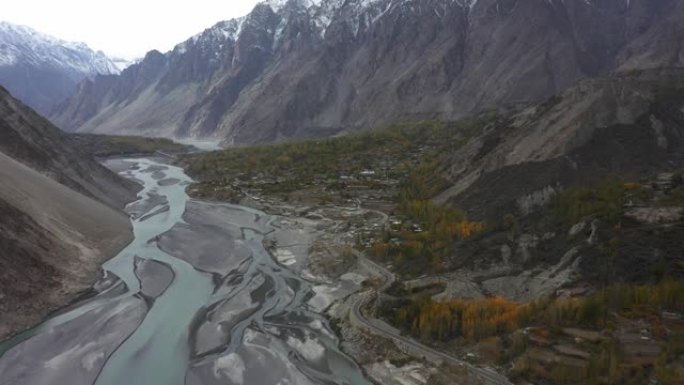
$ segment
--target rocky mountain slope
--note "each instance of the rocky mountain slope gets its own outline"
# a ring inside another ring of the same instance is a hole
[[[443,271],[405,282],[401,293],[386,302],[386,319],[404,328],[416,318],[403,316],[406,322],[393,315],[406,311],[401,306],[415,306],[410,294],[423,289],[436,300],[456,303],[464,298],[479,299],[500,296],[516,303],[541,304],[550,300],[563,306],[572,302],[590,304],[580,311],[551,310],[542,317],[516,324],[531,334],[522,345],[527,347],[498,361],[505,362],[515,383],[609,383],[589,379],[604,376],[592,366],[599,353],[596,344],[585,342],[586,330],[619,347],[620,369],[611,374],[620,383],[646,384],[650,382],[675,383],[682,378],[681,354],[658,346],[671,346],[680,329],[682,307],[658,304],[653,295],[636,307],[652,309],[650,313],[626,310],[628,306],[614,298],[630,296],[630,288],[680,284],[684,273],[684,176],[684,70],[676,68],[629,72],[606,78],[585,80],[541,104],[496,120],[461,148],[444,156],[442,170],[453,186],[437,197],[437,201],[464,210],[470,219],[486,223],[486,229],[478,235],[456,241],[451,255],[443,260]],[[593,323],[585,318],[595,304],[604,321]],[[515,334],[498,333],[498,344]],[[570,328],[559,333],[552,331],[560,325]],[[534,327],[541,327],[540,339],[536,339]],[[678,315],[670,323],[668,310]],[[484,356],[482,343],[474,351]],[[681,285],[674,296],[683,294]],[[659,335],[658,326],[667,331]]]
[[[136,197],[131,194],[132,184],[120,178],[96,162],[80,149],[72,144],[73,140],[44,118],[19,101],[15,99],[5,90],[0,87],[0,122],[2,129],[0,133],[0,152],[42,173],[60,183],[84,195],[104,203],[118,209]]]
[[[75,94],[52,113],[52,120],[66,129],[88,132],[220,137],[227,143],[251,143],[298,137],[329,135],[343,129],[377,127],[396,121],[427,118],[454,119],[474,112],[540,101],[559,92],[583,78],[594,77],[616,71],[684,64],[682,52],[684,5],[677,1],[617,0],[602,1],[518,0],[324,0],[316,1],[294,0],[262,2],[245,18],[223,22],[181,44],[169,53],[150,52],[145,59],[117,76],[102,76],[80,84]]]
[[[96,52],[83,43],[68,42],[43,34],[25,26],[11,24],[6,22],[0,22],[0,85],[4,86],[18,98],[43,114],[48,112],[53,106],[71,94],[77,84],[85,78],[91,78],[98,74],[117,74],[130,63],[124,60],[110,58],[100,51]]]
[[[96,161],[73,146],[65,134],[0,88],[0,224],[0,338],[37,322],[48,313],[67,303],[89,288],[99,271],[99,265],[104,259],[113,255],[126,245],[132,236],[128,218],[120,209],[135,197],[135,187],[99,165]]]
[[[587,284],[600,285],[609,274],[612,281],[649,282],[665,271],[672,276],[681,276],[681,238],[684,234],[682,224],[681,175],[684,162],[684,72],[680,69],[634,71],[628,75],[584,81],[542,104],[524,110],[487,126],[482,134],[445,159],[444,173],[451,179],[452,187],[442,193],[435,200],[465,210],[470,218],[488,222],[491,230],[484,236],[462,244],[449,263],[459,267],[461,287],[480,287],[469,295],[501,295],[518,301],[528,301],[557,291]],[[453,286],[449,292],[456,293],[460,290]]]
[[[466,147],[452,153],[446,163],[451,166],[444,171],[455,184],[436,199],[441,202],[451,201],[464,206],[477,217],[485,217],[502,214],[499,209],[519,203],[521,211],[526,213],[546,202],[540,192],[548,188],[601,181],[605,176],[612,175],[625,179],[638,180],[681,165],[684,155],[679,144],[683,134],[681,112],[684,105],[684,70],[679,68],[632,71],[627,74],[583,81],[545,102],[501,119],[487,127],[482,135],[468,143]],[[507,193],[488,188],[493,184],[506,185]]]

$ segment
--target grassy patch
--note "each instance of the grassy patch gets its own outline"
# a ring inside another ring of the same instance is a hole
[[[622,214],[625,202],[625,193],[626,189],[625,184],[617,180],[613,180],[604,182],[594,187],[577,187],[566,190],[556,195],[552,201],[552,208],[556,217],[566,224],[571,225],[586,217],[593,216],[597,217],[609,223],[618,223]]]
[[[380,190],[387,186],[388,181],[400,180],[428,154],[440,154],[448,149],[460,146],[480,121],[466,121],[455,123],[424,121],[396,125],[384,130],[335,138],[294,142],[231,149],[219,152],[186,156],[183,160],[189,173],[200,182],[194,186],[193,194],[199,197],[213,198],[216,192],[236,185],[243,190],[257,190],[264,193],[284,195],[309,188],[313,188],[339,194],[351,187],[363,187],[372,190]]]

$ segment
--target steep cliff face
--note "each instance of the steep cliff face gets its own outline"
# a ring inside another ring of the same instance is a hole
[[[684,17],[684,8],[677,1],[617,0],[602,1],[442,0],[326,0],[316,1],[292,0],[285,2],[267,2],[257,5],[251,14],[242,19],[220,23],[165,54],[154,53],[119,76],[99,77],[85,84],[51,116],[55,122],[67,129],[89,132],[123,132],[144,135],[216,136],[230,143],[248,143],[279,140],[284,138],[328,135],[344,129],[377,127],[399,120],[429,118],[453,119],[482,110],[503,108],[543,100],[582,79],[617,71],[684,64],[681,47],[684,28],[676,21]]]
[[[72,142],[54,126],[0,88],[0,197],[0,339],[11,333],[33,324],[50,312],[74,299],[78,294],[88,289],[98,275],[100,263],[115,254],[129,242],[132,236],[129,219],[120,209],[135,198],[135,187],[99,165],[96,161],[73,146]]]
[[[42,113],[47,113],[53,106],[71,94],[78,83],[84,79],[99,74],[117,74],[129,63],[123,60],[110,58],[101,52],[95,52],[83,43],[66,42],[38,32],[27,27],[0,21],[0,84],[8,89],[17,97]]]

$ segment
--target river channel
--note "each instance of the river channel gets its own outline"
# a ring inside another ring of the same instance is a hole
[[[192,201],[185,192],[191,180],[181,169],[151,158],[109,160],[106,165],[143,185],[139,200],[127,206],[133,224],[134,240],[120,254],[103,265],[103,277],[94,287],[96,294],[56,314],[37,327],[0,344],[0,385],[239,385],[369,384],[358,366],[338,349],[338,341],[324,317],[314,311],[308,303],[314,295],[311,284],[274,260],[264,247],[264,237],[278,229],[269,215],[245,207]]]

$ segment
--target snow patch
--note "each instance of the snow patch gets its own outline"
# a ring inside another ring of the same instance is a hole
[[[172,52],[181,55],[186,53],[189,47],[196,46],[209,51],[213,50],[214,56],[218,56],[224,45],[228,42],[236,42],[239,37],[247,16],[238,18],[222,21],[207,29],[193,36],[187,40],[175,46]]]
[[[323,0],[266,0],[264,3],[268,5],[273,11],[277,13],[281,11],[286,5],[290,4],[308,9],[315,6],[319,6]]]

